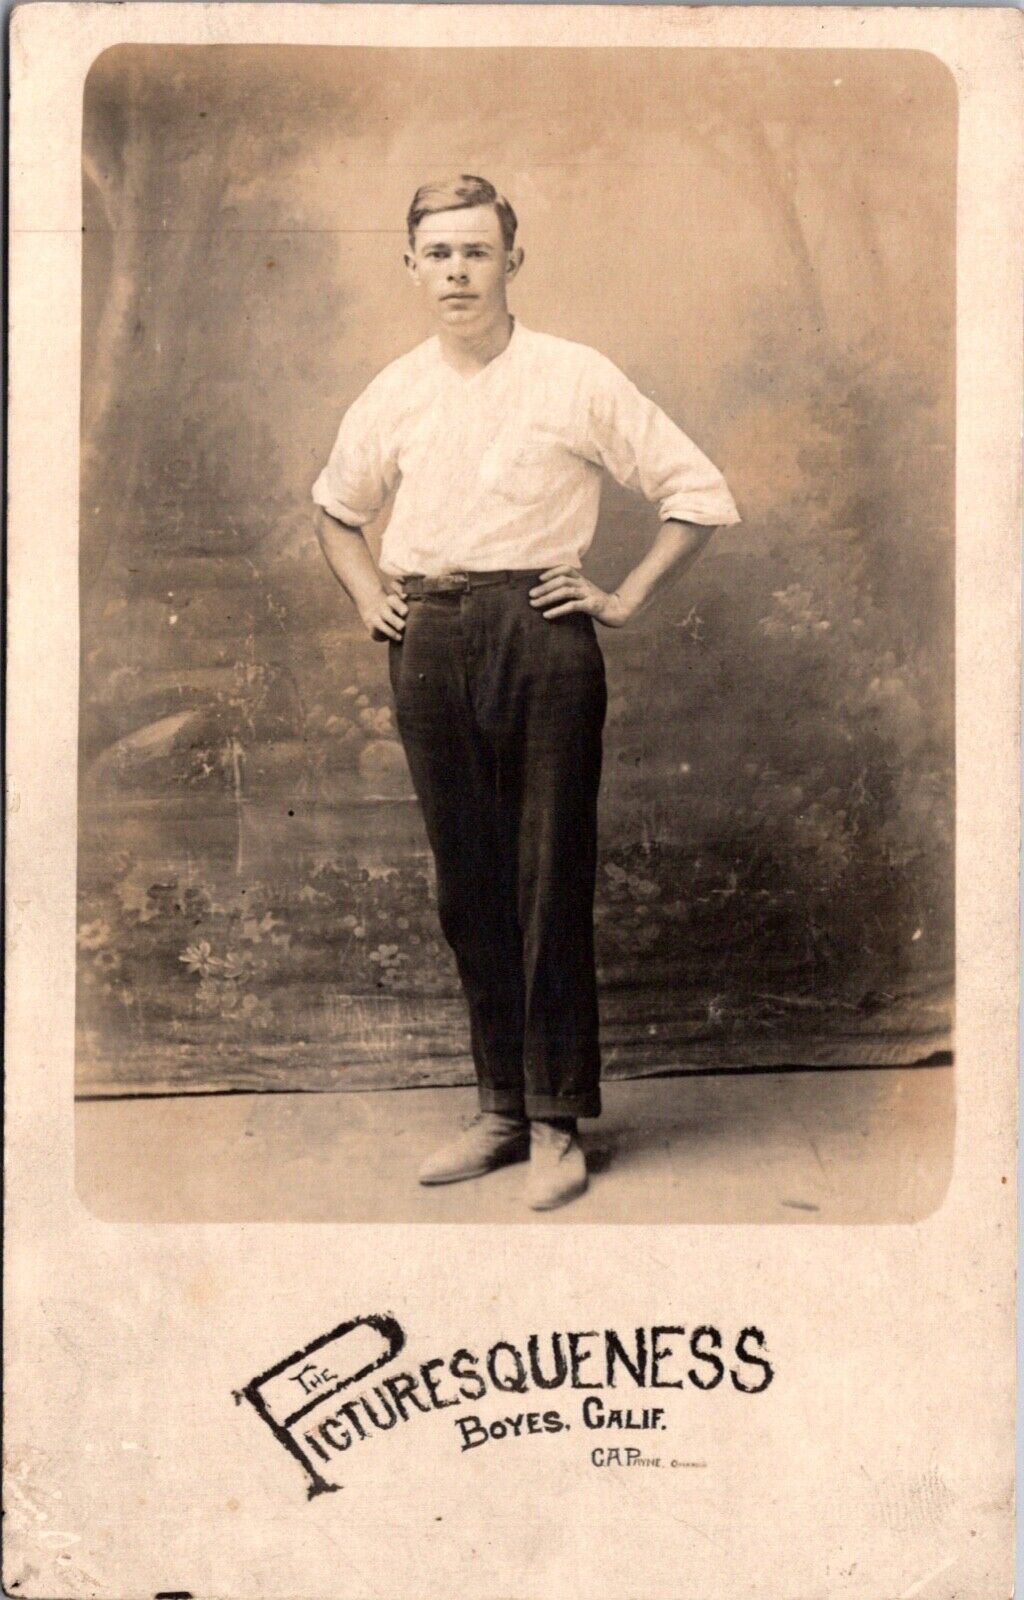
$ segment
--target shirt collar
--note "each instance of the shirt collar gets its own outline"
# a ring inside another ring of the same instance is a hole
[[[443,358],[439,336],[434,336],[435,359],[438,366],[460,384],[466,386],[475,384],[497,369],[509,364],[516,359],[528,332],[518,318],[511,314],[512,325],[509,341],[503,350],[476,373],[464,378]]]

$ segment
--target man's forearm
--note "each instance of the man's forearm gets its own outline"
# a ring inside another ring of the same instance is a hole
[[[408,608],[400,581],[386,589],[370,552],[361,529],[344,523],[318,508],[316,528],[318,539],[331,571],[353,601],[364,625],[373,639],[400,641],[403,635]]]
[[[361,529],[341,522],[318,506],[316,521],[316,533],[323,553],[333,574],[363,616],[385,589]]]
[[[645,609],[671,578],[678,580],[698,558],[715,531],[714,527],[693,524],[669,519],[662,523],[651,547],[639,563],[617,587],[615,594],[630,619]]]

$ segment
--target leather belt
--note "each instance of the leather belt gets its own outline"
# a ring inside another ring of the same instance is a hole
[[[428,595],[461,594],[475,588],[520,582],[536,583],[540,577],[540,569],[504,569],[484,571],[454,571],[434,576],[411,574],[397,580],[404,589],[407,598],[418,599]]]

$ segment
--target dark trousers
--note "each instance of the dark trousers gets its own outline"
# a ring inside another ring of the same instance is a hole
[[[409,608],[403,640],[388,646],[397,721],[436,865],[439,916],[443,932],[454,953],[469,1011],[471,1042],[482,1109],[539,1118],[596,1116],[600,1113],[598,1019],[593,933],[598,789],[607,694],[603,659],[591,617],[579,613],[548,621],[528,603],[538,573],[468,574],[443,593],[410,577],[405,583]]]

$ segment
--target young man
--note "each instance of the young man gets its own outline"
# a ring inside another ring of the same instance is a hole
[[[585,346],[526,329],[509,314],[506,290],[523,263],[512,206],[484,178],[462,175],[418,189],[408,215],[407,267],[435,326],[435,335],[385,368],[348,410],[312,496],[321,508],[318,532],[327,561],[374,638],[388,641],[397,722],[436,863],[440,922],[454,952],[468,1006],[481,1111],[467,1130],[428,1159],[419,1173],[424,1185],[459,1181],[529,1155],[527,1202],[537,1210],[558,1206],[582,1192],[588,1180],[575,1120],[600,1114],[598,1016],[593,941],[597,801],[606,700],[604,666],[593,623],[622,627],[642,610],[662,583],[694,562],[717,526],[740,520],[722,475],[688,438],[607,359]],[[579,564],[595,533],[602,468],[660,505],[660,529],[649,551],[611,594],[585,577]],[[378,571],[361,530],[391,502]]]

